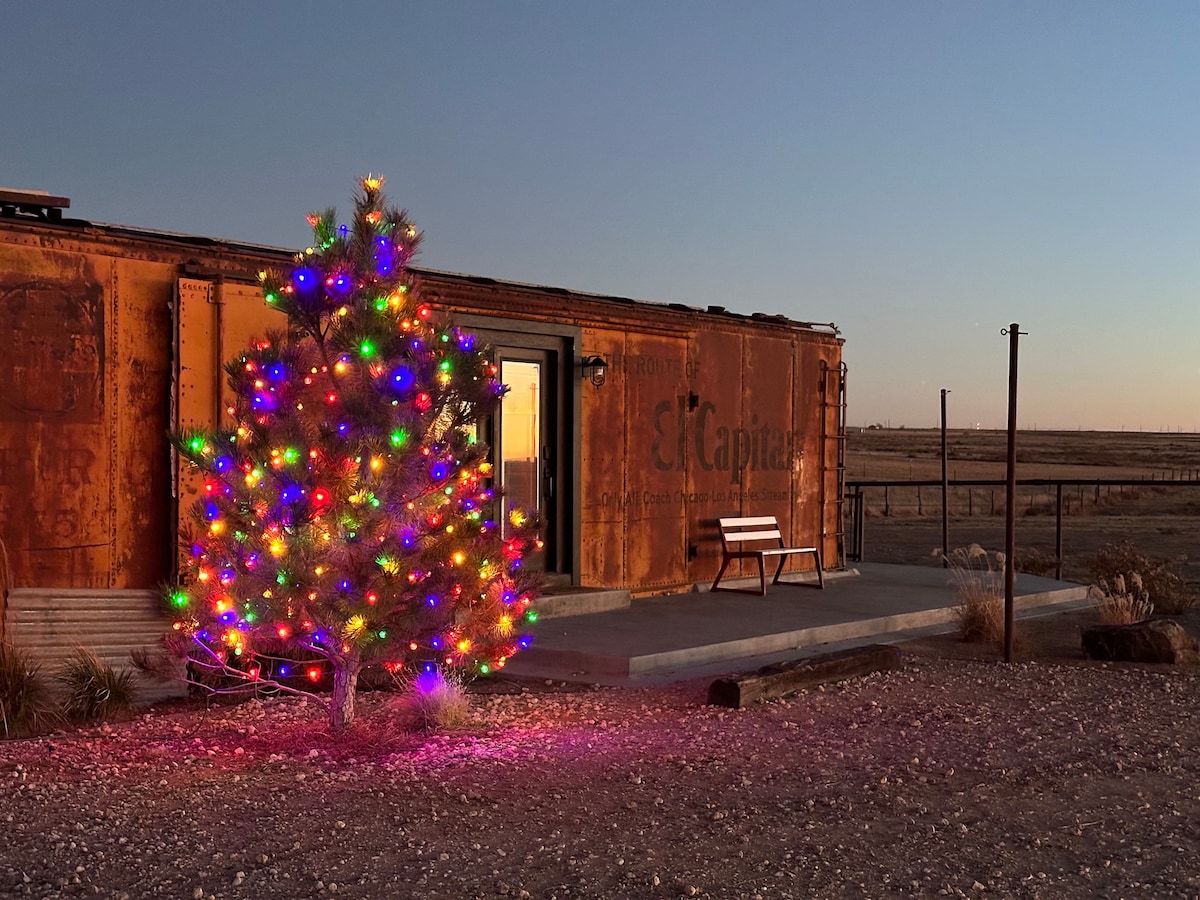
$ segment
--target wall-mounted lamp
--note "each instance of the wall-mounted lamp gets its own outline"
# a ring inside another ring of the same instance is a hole
[[[590,381],[597,388],[605,384],[608,365],[607,361],[603,357],[596,355],[582,358],[582,370],[583,378]]]

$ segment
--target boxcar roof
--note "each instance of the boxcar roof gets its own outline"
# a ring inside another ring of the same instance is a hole
[[[53,220],[38,216],[0,215],[0,227],[14,225],[95,236],[100,235],[132,241],[195,249],[212,253],[229,253],[253,257],[269,264],[286,265],[294,259],[298,250],[261,244],[69,218]],[[835,324],[794,320],[782,315],[756,312],[748,314],[738,313],[717,305],[701,307],[674,302],[650,301],[565,288],[498,279],[413,266],[410,270],[419,276],[439,282],[501,288],[508,287],[544,296],[577,297],[603,303],[615,304],[642,312],[667,309],[680,313],[717,316],[743,321],[811,330],[834,336],[841,334]]]

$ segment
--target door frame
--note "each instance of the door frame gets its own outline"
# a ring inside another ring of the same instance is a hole
[[[515,350],[548,351],[557,355],[557,360],[552,381],[556,386],[554,447],[558,552],[557,573],[574,586],[580,585],[581,547],[581,411],[582,407],[581,358],[582,328],[575,326],[473,314],[455,314],[454,321],[486,344]]]

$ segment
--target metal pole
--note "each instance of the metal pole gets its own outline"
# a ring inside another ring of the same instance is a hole
[[[1013,654],[1014,632],[1015,538],[1016,468],[1017,387],[1018,383],[1017,373],[1019,325],[1013,322],[1007,330],[1002,329],[1001,333],[1010,337],[1009,373],[1009,395],[1007,449],[1007,466],[1005,562],[1004,661],[1011,662]]]
[[[948,528],[948,498],[947,433],[946,396],[949,391],[948,389],[941,389],[940,395],[941,403],[941,465],[942,487],[942,536],[943,564],[944,568],[949,566],[948,555],[949,551]]]
[[[1062,580],[1062,560],[1063,556],[1062,543],[1063,492],[1063,486],[1060,482],[1057,486],[1056,519],[1056,543],[1055,547],[1056,567],[1056,580]]]

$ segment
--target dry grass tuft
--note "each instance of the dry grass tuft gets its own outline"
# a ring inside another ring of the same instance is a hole
[[[1135,572],[1130,572],[1127,580],[1124,574],[1117,573],[1111,585],[1101,577],[1099,587],[1093,585],[1088,591],[1102,624],[1111,625],[1121,625],[1138,623],[1150,618],[1154,610],[1154,606],[1139,574]]]
[[[1089,569],[1098,582],[1113,582],[1124,573],[1139,573],[1147,591],[1154,599],[1155,608],[1161,613],[1168,615],[1180,615],[1191,609],[1200,598],[1195,591],[1173,570],[1169,561],[1143,553],[1129,539],[1118,543],[1109,543],[1102,546],[1096,554],[1086,561]]]
[[[39,664],[34,662],[29,654],[4,643],[0,643],[0,737],[9,738],[29,736],[50,731],[64,723]]]
[[[133,672],[126,670],[118,672],[97,657],[95,653],[85,647],[77,647],[58,672],[56,678],[63,690],[62,706],[65,714],[72,720],[86,722],[105,720],[128,710],[133,703],[135,692]]]
[[[952,610],[963,641],[1002,645],[1004,640],[1004,569],[1005,557],[1003,553],[987,551],[976,543],[950,551],[945,557],[956,584],[959,602]],[[934,556],[943,558],[940,548],[934,550]]]
[[[427,732],[451,730],[461,728],[469,723],[471,718],[471,700],[462,677],[435,669],[415,676],[397,678],[397,682],[401,691],[398,703],[399,712],[406,718],[414,729]]]

